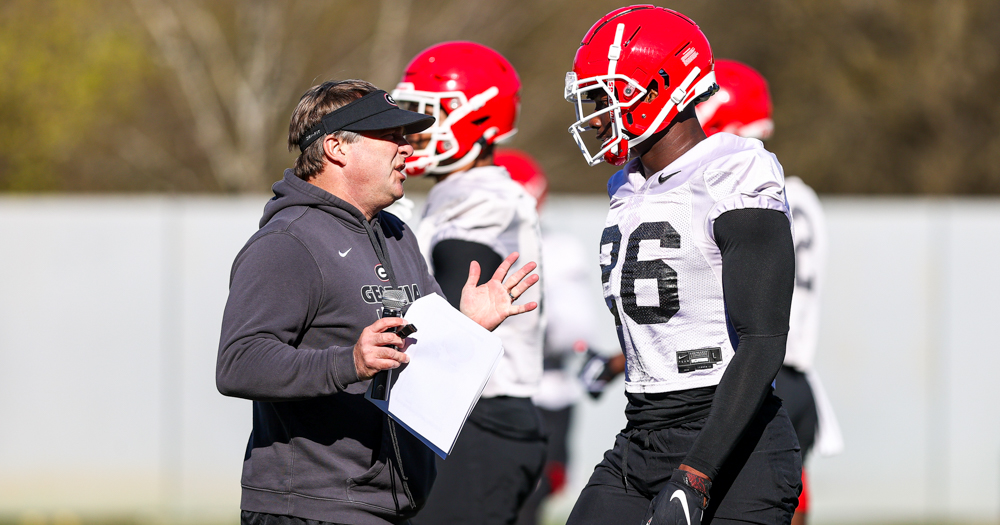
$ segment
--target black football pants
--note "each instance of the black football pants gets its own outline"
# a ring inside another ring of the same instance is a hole
[[[775,393],[782,401],[794,428],[799,441],[804,462],[815,441],[818,428],[818,416],[816,404],[811,388],[804,374],[788,366],[782,366],[775,380]]]
[[[714,479],[710,495],[711,500],[701,524],[751,524],[773,525],[790,523],[801,488],[801,463],[798,443],[788,416],[777,398],[770,396]],[[705,421],[701,420],[680,427],[660,430],[631,430],[619,434],[613,447],[598,465],[576,503],[566,525],[600,525],[611,524],[640,525],[650,503],[686,456]]]
[[[437,476],[425,507],[411,520],[414,525],[512,525],[516,520],[521,507],[536,486],[544,466],[546,443],[543,437],[522,439],[505,436],[483,428],[469,421],[463,428],[451,454],[446,460],[437,459]]]

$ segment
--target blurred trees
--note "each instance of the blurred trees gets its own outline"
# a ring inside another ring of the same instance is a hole
[[[698,4],[711,23],[703,25],[719,56],[739,59],[754,65],[770,80],[775,106],[776,133],[767,146],[778,154],[788,174],[798,174],[822,191],[844,193],[892,193],[967,194],[1000,192],[1000,107],[995,88],[1000,74],[1000,2],[988,0],[872,0],[806,1],[783,0],[730,5],[724,10],[719,3]]]
[[[135,42],[126,25],[116,16],[111,2],[79,0],[5,0],[0,6],[0,190],[56,190],[65,188],[61,170],[72,170],[80,158],[88,154],[85,147],[87,136],[111,121],[128,118],[128,110],[138,99],[136,87],[148,64],[145,52]]]
[[[601,192],[612,167],[587,168],[566,130],[574,115],[562,98],[563,79],[581,37],[595,20],[621,3],[604,0],[288,0],[6,0],[0,12],[0,164],[0,189],[23,191],[263,191],[295,157],[286,148],[287,120],[302,91],[327,78],[366,78],[390,90],[411,56],[442,39],[471,39],[502,51],[518,69],[524,85],[520,131],[511,144],[536,156],[549,173],[554,191]],[[762,0],[753,2],[678,0],[668,5],[696,19],[712,42],[716,56],[743,60],[769,78],[775,102],[776,133],[766,146],[777,153],[787,173],[801,176],[823,193],[1000,194],[1000,107],[993,93],[1000,75],[1000,3],[992,0]],[[409,180],[410,190],[428,187],[426,181]]]
[[[286,20],[290,14],[288,4],[256,0],[227,6],[221,13],[213,13],[208,6],[190,1],[131,0],[136,12],[149,31],[158,54],[176,78],[179,89],[178,105],[190,110],[192,136],[206,158],[218,185],[225,190],[236,191],[258,189],[271,179],[264,174],[268,155],[275,138],[276,123],[285,101],[294,96],[302,70],[301,40],[286,38],[291,29]]]

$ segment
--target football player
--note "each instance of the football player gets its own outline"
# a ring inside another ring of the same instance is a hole
[[[537,392],[531,399],[538,409],[547,443],[546,461],[543,474],[536,488],[522,508],[516,525],[533,525],[539,521],[539,511],[543,502],[551,495],[560,493],[565,488],[568,456],[568,431],[571,424],[574,403],[582,396],[583,390],[575,375],[568,370],[573,353],[588,351],[597,315],[587,300],[586,263],[585,248],[573,235],[543,230],[542,258],[545,262],[544,288],[546,329],[544,343],[543,375]],[[522,185],[536,200],[539,212],[546,199],[548,190],[548,181],[542,169],[532,157],[524,152],[512,149],[498,149],[494,156],[495,163],[505,168],[513,180]]]
[[[407,175],[431,175],[437,180],[429,195],[416,233],[420,247],[447,300],[456,305],[459,301],[470,261],[477,260],[486,276],[511,252],[520,252],[522,261],[541,261],[541,239],[535,199],[494,162],[494,145],[515,133],[520,101],[520,80],[515,70],[503,56],[488,47],[473,42],[447,42],[425,49],[410,62],[392,95],[402,107],[436,116],[436,122],[421,135],[408,137],[416,152],[405,161]],[[512,524],[522,504],[535,487],[544,466],[545,444],[537,412],[531,401],[541,379],[544,324],[540,309],[513,319],[496,330],[504,345],[503,355],[448,459],[439,462],[437,479],[424,509],[412,520],[416,524]],[[541,302],[540,285],[524,300]]]
[[[794,223],[796,266],[795,286],[791,306],[790,325],[785,358],[775,382],[775,393],[782,401],[791,419],[799,441],[804,465],[808,453],[818,440],[820,454],[831,455],[841,451],[843,443],[838,424],[813,367],[818,338],[819,300],[823,279],[827,245],[824,213],[814,190],[797,177],[787,177],[786,182],[786,196]],[[773,134],[772,103],[767,82],[761,74],[749,66],[736,61],[719,59],[715,64],[715,72],[720,91],[695,109],[707,136],[722,132],[764,140]],[[809,492],[803,470],[803,488],[793,520],[794,525],[804,524],[808,512]]]
[[[710,43],[694,22],[676,11],[647,5],[619,8],[599,20],[584,36],[566,80],[565,96],[576,108],[577,120],[569,129],[590,166],[603,161],[624,167],[608,181],[610,208],[601,241],[600,258],[606,303],[613,314],[626,360],[627,425],[592,475],[570,515],[569,524],[594,523],[693,524],[704,523],[790,523],[800,489],[801,466],[798,443],[785,410],[771,388],[784,356],[795,270],[791,217],[785,202],[783,168],[759,141],[721,132],[707,138],[695,114],[695,105],[717,91]],[[593,132],[600,143],[593,154],[585,136]]]

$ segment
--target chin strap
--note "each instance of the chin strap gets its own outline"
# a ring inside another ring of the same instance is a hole
[[[451,173],[458,170],[475,161],[489,142],[498,132],[498,128],[492,127],[487,130],[473,145],[468,153],[460,159],[455,162],[445,165],[439,165],[427,170],[428,173],[435,174],[440,174]]]

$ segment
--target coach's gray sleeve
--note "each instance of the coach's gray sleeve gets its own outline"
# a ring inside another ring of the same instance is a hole
[[[358,381],[353,355],[353,347],[333,346],[321,349],[297,348],[302,335],[317,312],[323,291],[322,277],[317,263],[307,248],[293,235],[283,232],[273,232],[256,239],[239,254],[233,266],[229,296],[224,314],[216,372],[217,389],[224,395],[263,401],[279,401],[314,397],[332,394]]]

